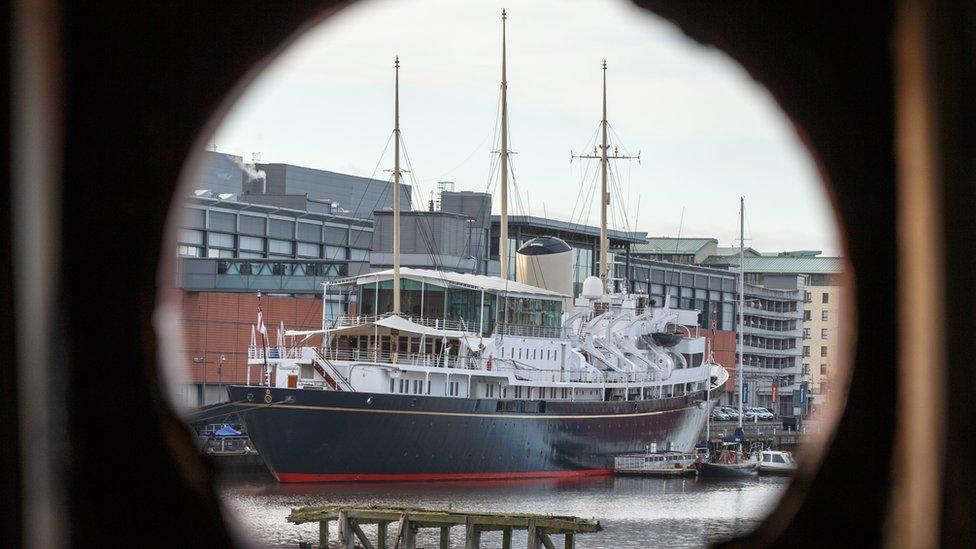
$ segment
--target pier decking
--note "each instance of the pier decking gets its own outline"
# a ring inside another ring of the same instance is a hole
[[[564,549],[573,549],[576,534],[598,532],[603,529],[598,521],[574,517],[517,513],[497,513],[409,508],[320,506],[293,509],[287,521],[297,524],[315,522],[319,524],[319,548],[328,548],[329,523],[336,520],[340,545],[345,549],[353,549],[357,543],[366,549],[415,549],[418,530],[425,528],[439,528],[439,548],[444,549],[450,547],[451,528],[457,526],[465,527],[465,549],[480,548],[481,532],[502,531],[502,549],[511,549],[513,530],[527,530],[527,549],[556,549],[551,535],[564,535]],[[360,525],[377,525],[377,538],[375,542],[369,539]],[[391,525],[393,529],[393,539],[389,541],[388,536]]]

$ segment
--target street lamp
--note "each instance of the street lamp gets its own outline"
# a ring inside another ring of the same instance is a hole
[[[226,356],[224,354],[220,354],[219,358],[218,369],[218,388],[222,387],[222,382],[221,378],[222,374],[222,366],[226,360]]]

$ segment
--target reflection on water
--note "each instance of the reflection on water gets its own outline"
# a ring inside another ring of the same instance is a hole
[[[729,481],[606,476],[575,479],[459,482],[404,483],[285,484],[265,483],[227,483],[220,489],[224,502],[249,532],[248,538],[263,545],[295,548],[300,541],[317,541],[317,524],[293,525],[285,520],[291,508],[313,505],[339,504],[353,506],[381,505],[422,507],[477,511],[522,512],[569,515],[600,519],[604,532],[577,536],[577,548],[676,547],[700,546],[750,530],[770,511],[787,486],[788,479],[773,477]],[[421,530],[417,547],[437,547],[437,530]],[[482,535],[482,547],[501,547],[501,533],[493,532]],[[452,530],[452,547],[463,547],[463,526]],[[524,533],[514,535],[513,547],[526,546]],[[331,546],[338,547],[333,522]],[[363,527],[373,540],[376,528]]]

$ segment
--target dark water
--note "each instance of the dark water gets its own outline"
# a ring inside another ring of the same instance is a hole
[[[412,506],[477,511],[523,512],[568,515],[599,519],[605,531],[577,536],[577,548],[696,547],[751,530],[773,507],[787,486],[787,478],[769,477],[731,481],[602,476],[568,480],[548,480],[410,483],[372,483],[281,485],[270,483],[226,483],[222,489],[223,499],[229,511],[237,517],[248,538],[258,544],[276,547],[297,547],[299,541],[317,541],[317,524],[293,525],[285,520],[291,508],[323,504]],[[418,547],[437,547],[437,530],[420,530]],[[501,547],[500,533],[483,534],[481,547]],[[452,547],[463,547],[463,526],[452,529]],[[525,546],[525,534],[516,532],[513,537],[513,547]],[[335,523],[331,524],[331,547],[337,547]],[[365,527],[372,539],[376,528]],[[559,536],[553,540],[559,545],[563,542]]]

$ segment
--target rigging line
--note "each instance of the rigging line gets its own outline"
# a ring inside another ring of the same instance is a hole
[[[590,217],[593,213],[593,207],[596,201],[597,178],[601,175],[594,171],[590,181],[589,187],[583,202],[583,206],[580,210],[579,215],[576,219],[571,220],[575,229],[579,230],[590,225]]]
[[[680,243],[681,234],[683,226],[683,219],[685,211],[685,207],[683,206],[681,211],[681,215],[679,221],[679,226],[675,243],[675,250],[674,254],[676,257]],[[669,286],[673,285],[674,277],[675,272],[676,274],[676,269],[677,265],[675,260],[670,263],[672,264],[671,271],[669,274],[669,280],[668,284]],[[667,289],[664,295],[669,296]]]
[[[585,161],[585,159],[580,158],[579,167],[579,179],[580,183],[578,189],[577,195],[570,213],[570,221],[576,217],[577,209],[580,205],[580,200],[586,187],[585,181],[589,172],[590,163]],[[597,127],[587,141],[583,151],[581,151],[581,155],[589,151],[590,145],[594,143],[596,135],[600,127]],[[576,158],[571,151],[570,166]]]
[[[420,215],[417,219],[417,228],[426,248],[437,273],[442,282],[447,286],[448,282],[443,272],[443,266],[439,261],[434,244],[433,229],[427,216]],[[417,180],[407,148],[401,136],[401,144],[405,160],[410,169],[408,173],[411,180],[416,186]]]
[[[589,226],[589,221],[592,214],[593,207],[597,202],[596,196],[597,192],[597,181],[600,175],[598,171],[594,170],[591,179],[589,187],[589,192],[586,193],[583,205],[579,213],[579,217],[571,221],[576,230],[580,230],[584,227]],[[584,215],[586,216],[584,221]]]
[[[247,400],[240,400],[238,401],[228,402],[217,405],[207,408],[198,410],[201,412],[204,412],[204,410],[208,413],[224,407],[235,405],[245,402]],[[199,418],[192,414],[190,414],[185,418],[187,422],[197,422],[207,418]],[[220,415],[224,415],[224,411],[220,413],[212,417],[219,417]]]
[[[447,171],[437,177],[437,179],[443,179],[447,177],[459,168],[467,163],[482,147],[491,135],[492,134],[487,134],[482,140],[467,156],[459,164]]]
[[[585,183],[591,163],[583,161],[586,159],[580,159],[580,182],[578,194],[572,210],[570,213],[570,221],[576,217],[576,209],[579,204],[581,208],[580,199],[583,195],[583,192],[586,187]],[[594,132],[594,139],[596,132]],[[590,147],[588,143],[587,148]]]
[[[607,125],[610,130],[615,138],[616,147],[618,147],[624,151],[625,156],[631,156],[630,152],[623,144],[623,140],[615,130],[612,124],[608,120]]]
[[[373,180],[386,153],[393,138],[393,132],[391,132],[380,156],[375,166],[369,180]],[[365,188],[356,206],[353,211],[358,212],[364,200],[367,193]],[[357,243],[362,234],[362,232],[358,232],[356,241]],[[373,211],[379,203],[379,198],[375,204],[374,202]],[[381,194],[380,199],[385,195],[385,191]],[[350,242],[351,247],[355,242]],[[334,256],[332,259],[336,259]]]
[[[417,217],[417,226],[425,245],[428,250],[428,254],[431,258],[431,262],[439,269],[441,267],[438,262],[436,251],[433,245],[433,238],[423,229],[429,229],[429,222],[426,216],[421,215]],[[406,147],[401,136],[401,146],[404,154],[404,158],[409,168],[409,177],[414,184],[417,185],[417,179],[414,173],[413,166]],[[411,203],[413,203],[413,197],[411,197]]]
[[[628,232],[633,232],[629,217],[626,210],[624,200],[618,200],[616,205],[620,212],[624,225],[624,229]],[[616,169],[609,170],[613,188],[616,189],[617,194],[622,197],[622,191]]]
[[[493,127],[493,133],[495,137],[492,143],[491,153],[488,168],[488,174],[485,192],[490,194],[494,197],[493,189],[497,186],[496,171],[500,163],[500,152],[499,148],[500,134],[499,130],[500,124],[501,102],[501,89],[499,89],[496,104],[496,112],[495,121]],[[491,221],[489,217],[489,230]]]
[[[581,159],[581,184],[580,190],[584,189],[584,183],[590,167],[592,163],[582,161],[590,159]],[[591,135],[586,147],[587,150],[585,154],[589,152],[590,145],[592,144],[595,150],[596,137],[600,130],[600,125],[598,124]],[[590,211],[585,211],[586,205],[590,202],[584,202],[583,210],[581,208],[579,217],[582,221],[583,214],[587,213],[587,223],[588,225]],[[575,218],[575,204],[574,206],[574,210],[571,214],[571,220]],[[587,200],[592,197],[592,193],[596,191],[592,191],[587,195]],[[594,167],[594,178],[599,170]],[[589,206],[591,211],[592,206]]]

